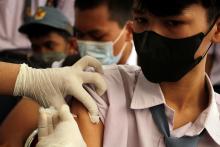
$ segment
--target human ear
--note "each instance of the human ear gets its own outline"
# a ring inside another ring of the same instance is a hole
[[[74,55],[78,53],[77,48],[77,39],[75,37],[71,37],[69,40],[69,45],[68,52],[67,50],[68,55]]]
[[[212,41],[214,43],[220,43],[220,18],[218,18],[215,25],[216,28],[215,29],[214,36],[213,34]]]
[[[133,30],[133,22],[132,21],[128,21],[126,24],[126,31],[127,29],[126,34],[126,41],[131,41],[133,38],[133,34],[132,36]]]

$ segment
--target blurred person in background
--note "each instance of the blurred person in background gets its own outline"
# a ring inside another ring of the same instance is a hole
[[[78,50],[81,56],[89,55],[94,57],[98,59],[101,63],[105,65],[114,64],[124,64],[137,65],[137,57],[132,39],[131,24],[130,20],[131,18],[132,0],[88,0],[75,0],[75,16],[74,35],[77,39],[78,46]]]
[[[64,14],[68,14],[66,16],[73,26],[74,20],[74,14],[73,7],[69,7],[73,5],[74,1],[75,0],[23,0],[19,1],[9,0],[1,0],[0,5],[0,21],[0,51],[9,50],[23,49],[30,48],[30,44],[27,38],[18,32],[18,28],[26,21],[29,16],[33,15],[38,7],[43,6],[49,5],[55,7],[56,7],[61,10]]]
[[[73,36],[72,26],[66,17],[62,13],[62,12],[55,8],[51,7],[39,7],[37,10],[35,15],[30,18],[28,22],[22,25],[19,29],[20,32],[26,35],[29,39],[31,43],[31,48],[33,52],[32,56],[28,60],[32,67],[33,66],[38,65],[42,68],[47,67],[61,67],[65,61],[67,57],[72,59],[72,62],[67,64],[72,65],[78,58],[76,48],[77,48],[76,41]]]

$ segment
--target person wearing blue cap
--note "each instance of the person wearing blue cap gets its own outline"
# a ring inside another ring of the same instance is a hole
[[[31,56],[29,61],[34,64],[35,63],[40,64],[41,67],[46,67],[50,66],[55,67],[62,66],[62,64],[67,56],[75,55],[76,51],[76,42],[74,38],[72,37],[73,33],[72,26],[69,22],[67,18],[63,15],[61,11],[55,8],[51,7],[39,7],[36,11],[36,13],[28,19],[28,21],[19,28],[19,31],[24,34],[29,38],[33,52],[33,56],[32,57]]]

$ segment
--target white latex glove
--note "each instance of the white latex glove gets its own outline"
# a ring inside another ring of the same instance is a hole
[[[29,67],[24,64],[21,65],[19,73],[16,82],[13,95],[18,96],[26,96],[34,99],[38,102],[45,107],[52,105],[58,109],[62,106],[60,105],[65,104],[64,97],[68,95],[74,96],[76,98],[88,109],[90,116],[92,122],[99,122],[98,109],[94,101],[91,97],[85,90],[82,85],[85,83],[91,83],[95,84],[97,93],[101,96],[105,91],[107,86],[103,78],[99,73],[103,73],[102,67],[100,62],[96,59],[88,56],[85,56],[73,65],[74,66],[59,68],[36,69]],[[84,69],[89,66],[94,67],[98,73],[94,72],[85,72]]]
[[[39,141],[36,147],[85,147],[87,146],[83,139],[77,124],[74,119],[72,114],[70,112],[69,108],[65,103],[58,112],[53,108],[46,109],[42,108],[40,108],[40,112],[38,132],[38,139]]]

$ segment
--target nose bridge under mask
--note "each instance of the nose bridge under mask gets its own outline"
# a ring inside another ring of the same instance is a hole
[[[140,33],[135,33],[133,34],[135,46],[137,52],[140,60],[140,65],[145,76],[149,80],[156,83],[165,82],[163,81],[169,82],[173,82],[178,80],[196,65],[200,62],[201,58],[197,59],[194,59],[194,55],[204,37],[204,33],[200,33],[190,37],[179,39],[175,39],[167,38],[156,33],[151,31],[147,31]]]
[[[89,55],[94,57],[98,59],[101,63],[105,65],[110,64],[118,63],[121,58],[122,55],[124,51],[127,46],[128,43],[126,41],[122,47],[120,51],[117,55],[114,55],[113,51],[114,49],[114,44],[116,44],[118,42],[125,31],[125,26],[120,33],[114,41],[101,42],[93,41],[89,41],[77,40],[79,48],[80,55],[82,56]]]

